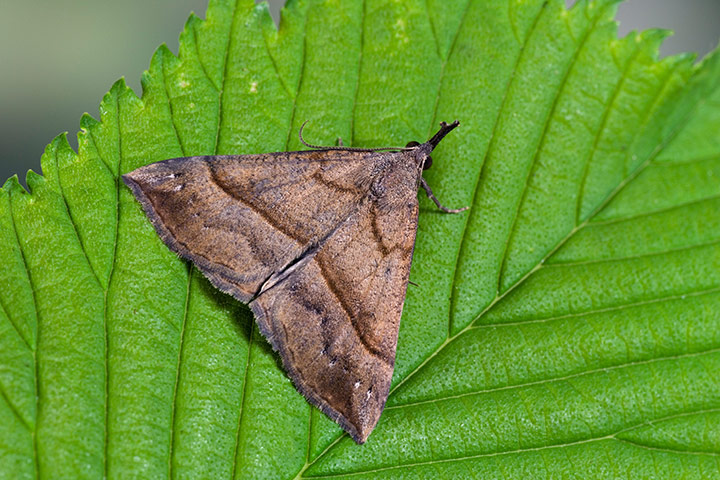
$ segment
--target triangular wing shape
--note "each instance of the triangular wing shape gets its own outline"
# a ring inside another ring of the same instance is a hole
[[[123,181],[130,187],[164,242],[173,250],[196,265],[215,286],[245,302],[251,300],[270,276],[284,269],[351,215],[367,192],[379,169],[377,163],[381,159],[366,152],[338,151],[307,151],[275,153],[256,155],[189,157],[161,161],[135,170],[123,176]]]
[[[397,153],[396,160],[389,165],[351,216],[324,240],[319,246],[269,282],[256,300],[250,303],[261,331],[280,354],[285,368],[298,388],[311,402],[336,421],[359,443],[363,443],[378,422],[388,395],[393,371],[398,332],[411,263],[418,218],[417,173],[414,162]]]
[[[151,164],[123,176],[164,242],[173,250],[196,265],[216,287],[250,304],[262,333],[280,355],[286,370],[300,392],[330,417],[337,421],[359,444],[364,442],[377,424],[388,396],[393,373],[400,320],[409,276],[418,219],[417,186],[422,186],[442,211],[462,212],[442,207],[420,175],[430,153],[448,132],[458,126],[458,122],[441,123],[441,129],[426,143],[393,151],[329,148],[312,151],[233,156],[184,157]]]

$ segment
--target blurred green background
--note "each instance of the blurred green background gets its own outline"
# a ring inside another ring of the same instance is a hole
[[[0,183],[17,172],[23,182],[27,169],[40,170],[40,158],[45,146],[58,133],[68,130],[70,143],[75,147],[80,115],[87,111],[96,118],[99,102],[115,80],[124,76],[129,86],[140,95],[140,74],[147,68],[153,51],[163,42],[177,53],[178,36],[190,12],[194,11],[203,18],[207,0],[125,0],[121,2],[106,0],[0,0]],[[675,30],[675,36],[667,40],[662,50],[663,56],[690,50],[704,55],[715,46],[720,38],[720,0],[627,0],[619,9],[620,33],[654,27]],[[276,19],[283,0],[270,0],[270,7]]]

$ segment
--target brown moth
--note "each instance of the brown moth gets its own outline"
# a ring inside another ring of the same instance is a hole
[[[417,187],[421,186],[442,211],[458,213],[441,206],[422,177],[423,168],[429,166],[430,153],[459,122],[441,123],[441,128],[427,143],[412,142],[402,149],[367,149],[343,147],[319,147],[302,142],[314,150],[250,155],[202,156],[164,160],[135,170],[121,177],[139,201],[159,235],[172,251],[191,261],[217,288],[250,305],[261,332],[280,355],[285,369],[298,390],[314,405],[339,424],[358,443],[364,443],[378,421],[388,396],[394,367],[399,325],[408,282],[418,221]]]

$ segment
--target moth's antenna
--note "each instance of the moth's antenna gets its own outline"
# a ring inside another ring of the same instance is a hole
[[[356,147],[336,146],[321,146],[308,143],[303,139],[303,130],[305,126],[310,120],[306,120],[301,126],[299,130],[299,139],[302,144],[309,148],[319,150],[334,150],[357,151],[366,152],[389,151],[406,151],[414,149],[418,147],[391,147],[369,148]]]

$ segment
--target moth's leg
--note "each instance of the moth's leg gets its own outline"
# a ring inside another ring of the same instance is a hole
[[[340,147],[344,146],[344,144],[341,137],[337,137],[337,146],[341,146]]]
[[[442,205],[439,201],[434,195],[430,187],[424,179],[424,178],[420,177],[420,185],[425,191],[427,195],[436,205],[440,210],[446,213],[460,213],[470,208],[468,206],[458,209],[450,209]]]

